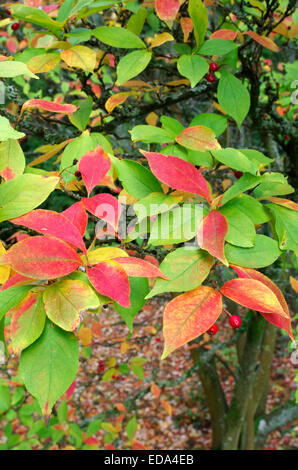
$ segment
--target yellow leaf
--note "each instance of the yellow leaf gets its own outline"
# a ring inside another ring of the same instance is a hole
[[[88,260],[91,265],[95,265],[103,261],[110,260],[114,258],[121,257],[126,257],[130,256],[124,251],[119,248],[115,247],[101,247],[103,248],[98,248],[89,252],[88,253]],[[86,259],[84,254],[82,257],[82,261],[86,264]]]
[[[60,56],[54,53],[50,53],[52,54],[41,54],[33,57],[27,62],[27,66],[31,72],[36,73],[43,73],[48,72],[52,70],[59,64],[60,60]]]
[[[92,339],[92,333],[89,327],[81,327],[79,330],[78,335],[80,339],[83,346],[87,346],[91,343]]]
[[[96,65],[96,52],[89,48],[85,46],[78,45],[71,48],[67,50],[61,52],[61,57],[66,63],[69,67],[73,67],[82,69],[87,72],[92,72]]]
[[[165,43],[165,42],[174,41],[174,37],[170,34],[166,32],[159,34],[152,38],[150,48],[148,49],[151,49],[155,47],[157,47]]]
[[[110,367],[110,368],[115,366],[117,361],[116,362],[116,358],[114,357],[112,358],[110,358],[107,363],[107,366]]]
[[[150,112],[146,117],[145,119],[147,124],[149,125],[156,126],[158,119],[159,118],[157,114],[153,112]]]
[[[0,268],[0,284],[4,284],[9,278],[11,269],[10,266],[5,265],[1,265]],[[6,251],[1,241],[0,242],[0,257],[6,253]]]
[[[128,97],[134,94],[133,92],[121,92],[123,93],[118,93],[112,96],[106,101],[105,106],[105,107],[109,114],[110,113],[117,107],[122,104],[126,101]]]

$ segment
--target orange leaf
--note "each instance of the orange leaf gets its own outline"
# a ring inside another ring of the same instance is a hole
[[[180,1],[178,0],[155,0],[155,5],[157,14],[160,19],[166,21],[175,19],[180,7]]]
[[[105,107],[108,113],[110,113],[118,106],[122,104],[127,100],[129,96],[133,95],[135,93],[129,92],[121,92],[123,93],[118,93],[114,95],[109,98],[108,99],[105,104]]]
[[[154,395],[156,399],[159,399],[161,392],[161,390],[159,386],[153,382],[151,385],[151,389],[150,389],[152,394]]]
[[[297,294],[298,292],[298,280],[291,276],[290,277],[290,282],[291,286],[294,290]]]
[[[219,259],[224,265],[229,266],[224,253],[224,241],[228,231],[228,223],[225,217],[217,211],[213,210],[203,220],[200,224],[198,230],[198,243],[201,248],[207,251],[212,255]]]
[[[167,304],[164,313],[163,333],[165,341],[164,351],[161,359],[165,358],[173,351],[204,333],[214,324],[221,313],[222,309],[222,299],[221,294],[210,287],[204,286],[199,286],[198,288],[180,295]]]
[[[225,29],[221,29],[219,30],[214,32],[210,37],[210,39],[218,38],[221,39],[230,40],[234,40],[237,36],[237,32],[235,31]]]
[[[190,17],[183,17],[180,19],[180,23],[184,36],[184,42],[187,42],[190,34],[192,32],[193,28],[193,23]]]
[[[171,415],[172,417],[173,411],[172,407],[170,403],[164,400],[159,401],[164,408],[170,417]]]
[[[298,211],[298,204],[293,201],[287,199],[271,196],[272,197],[267,196],[266,198],[265,196],[259,199],[263,200],[267,200],[272,202],[278,205],[280,205],[292,210],[297,211]]]
[[[24,111],[29,109],[29,110],[37,108],[40,109],[53,113],[66,114],[73,114],[78,109],[77,106],[69,104],[60,104],[53,102],[41,99],[33,99],[25,102],[22,106],[20,116]]]
[[[206,151],[211,150],[220,149],[221,147],[216,139],[214,132],[206,126],[194,126],[183,130],[176,138],[176,141],[182,146],[192,150]]]
[[[285,312],[280,302],[274,292],[262,282],[258,280],[250,278],[241,278],[239,279],[234,279],[226,282],[221,289],[221,293],[225,296],[238,303],[239,304],[251,309],[268,314],[273,313],[280,315],[283,317],[288,318],[288,313]]]
[[[252,31],[247,31],[243,32],[244,35],[248,35],[253,39],[264,47],[274,52],[279,52],[280,49],[279,48],[275,42],[270,38],[265,36],[262,36]]]

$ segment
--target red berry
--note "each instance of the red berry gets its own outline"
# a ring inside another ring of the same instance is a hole
[[[215,323],[207,332],[208,334],[212,336],[216,334],[218,330],[218,327]]]
[[[80,171],[76,171],[75,174],[76,178],[81,178],[81,172]]]
[[[207,81],[211,83],[214,82],[216,77],[215,76],[213,73],[208,73],[206,76]]]
[[[238,180],[239,179],[243,176],[243,172],[239,171],[237,171],[235,172],[235,176]]]
[[[155,340],[157,341],[155,342],[160,342],[161,341],[160,338],[157,337]]]
[[[11,13],[9,9],[7,8],[5,8],[5,10],[8,16],[9,15],[11,14]]]
[[[291,138],[290,137],[289,135],[285,135],[285,139],[287,140]]]
[[[211,62],[209,66],[209,70],[212,72],[214,72],[218,70],[218,66],[217,63],[213,62]]]
[[[240,327],[242,322],[240,317],[237,315],[233,315],[229,317],[229,321],[230,325],[234,328],[238,328]]]
[[[121,380],[124,381],[126,380],[125,377],[122,377]]]
[[[20,25],[19,23],[13,23],[12,25],[12,29],[13,31],[17,31],[19,29]]]

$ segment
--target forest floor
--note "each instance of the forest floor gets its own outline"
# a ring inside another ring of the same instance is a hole
[[[98,448],[165,450],[169,449],[182,450],[202,449],[207,450],[211,448],[211,432],[209,415],[204,401],[201,384],[195,371],[187,378],[187,372],[193,365],[189,346],[185,346],[174,352],[165,361],[160,361],[163,345],[161,326],[164,303],[156,299],[148,302],[135,319],[134,332],[128,340],[128,329],[117,313],[109,307],[99,315],[90,315],[84,319],[84,328],[79,334],[81,342],[87,345],[81,348],[84,356],[80,361],[79,372],[75,382],[67,394],[68,412],[68,421],[77,423],[86,427],[90,421],[100,416],[108,425],[106,430],[100,429],[90,439],[85,439],[85,443],[94,445]],[[288,343],[282,342],[282,347],[277,349],[272,369],[271,386],[267,406],[267,411],[284,404],[293,398],[295,387],[293,366],[290,361],[290,354],[283,346]],[[266,450],[297,449],[298,421],[280,431],[275,431],[267,439]],[[219,352],[224,359],[219,368],[221,382],[229,402],[232,394],[234,379],[226,365],[233,370],[235,350],[226,348]],[[219,333],[210,341],[226,341],[233,333],[224,317],[219,323]],[[135,415],[138,427],[131,445],[128,441],[125,430],[127,422]],[[111,424],[111,431],[116,433],[116,438],[111,444],[107,444],[105,437]],[[26,426],[16,421],[14,425],[15,431],[26,435]],[[141,361],[145,379],[141,380],[142,370],[135,368],[138,378],[130,369],[131,364],[140,365]],[[72,447],[64,440],[53,449],[67,449]],[[10,363],[11,378],[16,375],[16,359]],[[102,381],[103,374],[110,375],[110,381]],[[97,369],[100,360],[103,364],[101,372]],[[207,334],[205,340],[211,340]],[[140,362],[135,358],[143,358]],[[29,396],[27,401],[33,400]]]

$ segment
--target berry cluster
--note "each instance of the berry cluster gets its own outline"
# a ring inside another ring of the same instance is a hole
[[[211,83],[213,83],[214,82],[216,78],[214,74],[218,69],[218,67],[217,63],[213,62],[212,61],[209,65],[209,72],[206,76],[206,80]]]
[[[98,364],[98,368],[97,370],[98,374],[102,373],[104,371],[105,367],[105,366],[102,360],[99,360]]]
[[[231,315],[229,318],[229,322],[232,327],[234,328],[238,328],[240,327],[242,323],[241,318],[237,315]],[[218,331],[218,326],[215,324],[211,326],[211,327],[207,332],[209,335],[214,336]]]

